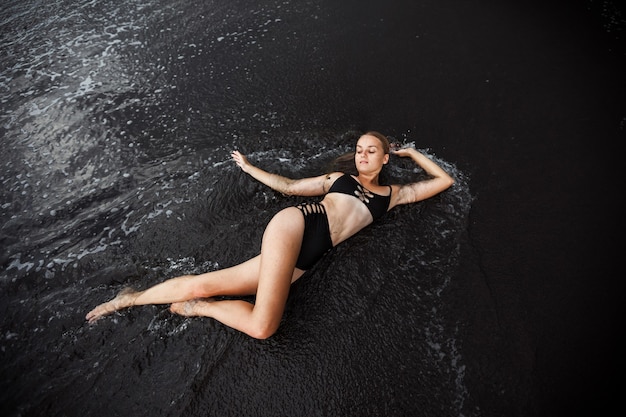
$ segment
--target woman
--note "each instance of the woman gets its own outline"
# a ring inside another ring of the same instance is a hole
[[[232,153],[233,160],[243,171],[262,183],[283,194],[303,196],[325,196],[321,201],[283,209],[271,219],[263,235],[260,255],[236,266],[199,275],[188,275],[170,279],[143,291],[124,290],[113,299],[96,307],[85,317],[90,323],[107,314],[131,306],[151,304],[171,304],[170,311],[181,315],[211,317],[254,338],[265,339],[274,334],[278,328],[283,314],[291,284],[299,278],[330,249],[347,239],[398,205],[417,202],[433,196],[449,188],[455,181],[434,162],[413,148],[392,150],[399,157],[409,157],[429,175],[429,179],[403,185],[379,185],[379,174],[389,159],[390,145],[386,137],[377,132],[369,132],[358,138],[354,160],[358,173],[357,177],[339,172],[295,180],[267,172],[253,165],[238,150]],[[216,300],[209,298],[222,295],[235,296],[257,295],[254,304],[241,300]]]

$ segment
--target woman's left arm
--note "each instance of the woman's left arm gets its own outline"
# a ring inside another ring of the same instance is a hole
[[[431,197],[447,189],[454,183],[454,179],[438,165],[433,161],[412,147],[397,150],[392,153],[401,157],[409,157],[427,173],[431,178],[413,183],[396,186],[393,186],[392,200],[389,208],[397,205],[417,202]]]

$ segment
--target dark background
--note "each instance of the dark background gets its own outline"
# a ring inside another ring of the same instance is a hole
[[[463,73],[456,87],[466,115],[444,110],[452,119],[439,122],[448,138],[457,137],[446,149],[446,157],[471,167],[477,199],[472,208],[466,253],[475,263],[466,258],[454,283],[460,305],[468,312],[463,348],[468,362],[467,382],[486,415],[530,415],[553,416],[605,414],[619,403],[619,392],[623,390],[624,346],[620,334],[624,326],[623,283],[619,275],[617,243],[623,230],[623,217],[619,204],[621,170],[617,152],[624,140],[625,110],[623,12],[620,26],[608,32],[596,4],[528,3],[491,5],[482,11],[459,2],[455,37],[443,46],[453,52],[450,64],[442,63],[440,76]],[[471,84],[471,77],[490,79],[487,85]],[[457,108],[456,103],[437,104]]]

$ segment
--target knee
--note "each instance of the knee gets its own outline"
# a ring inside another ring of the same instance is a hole
[[[263,340],[267,339],[276,333],[277,329],[278,328],[259,327],[255,327],[248,333],[250,336],[256,339]]]
[[[259,322],[254,320],[253,322],[248,330],[248,335],[256,339],[262,340],[267,339],[276,333],[279,327],[279,323],[269,322],[263,321]]]

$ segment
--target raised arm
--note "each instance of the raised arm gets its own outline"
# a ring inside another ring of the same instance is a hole
[[[395,186],[392,187],[393,191],[390,208],[397,205],[417,202],[431,197],[447,189],[454,183],[454,179],[433,161],[413,148],[396,149],[393,153],[401,157],[409,157],[425,171],[431,178],[413,183]]]
[[[279,192],[288,195],[311,196],[319,196],[325,194],[329,186],[328,184],[329,180],[328,175],[299,179],[292,179],[260,169],[249,162],[246,156],[237,151],[233,151],[231,155],[236,164],[246,173],[250,175],[258,181]]]

